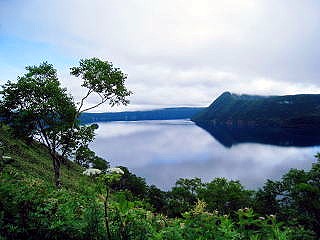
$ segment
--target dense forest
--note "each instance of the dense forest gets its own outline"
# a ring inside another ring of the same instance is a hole
[[[200,178],[188,179],[179,179],[169,192],[163,191],[155,186],[148,186],[145,180],[131,172],[124,166],[110,167],[108,162],[95,154],[88,146],[94,139],[94,132],[98,125],[80,125],[79,116],[84,112],[106,103],[112,105],[129,103],[127,97],[132,94],[125,86],[126,75],[110,63],[96,58],[80,60],[79,66],[70,69],[70,74],[81,79],[86,92],[78,103],[60,84],[56,71],[51,64],[46,63],[26,68],[27,72],[15,82],[7,82],[2,88],[0,106],[1,119],[0,140],[0,240],[24,239],[189,239],[318,239],[320,235],[320,155],[316,156],[317,160],[309,171],[292,169],[278,181],[269,180],[257,191],[247,190],[239,181],[216,178],[204,183]],[[98,98],[96,105],[89,106],[84,103],[90,95]]]

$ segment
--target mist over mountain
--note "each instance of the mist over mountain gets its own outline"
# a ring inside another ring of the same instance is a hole
[[[298,128],[303,127],[319,127],[320,121],[320,94],[302,94],[296,95],[274,96],[241,95],[228,92],[224,92],[208,107],[193,116],[191,121],[198,122],[209,122],[214,125],[222,125],[242,127],[250,126],[251,127],[263,126],[276,127],[294,127]]]

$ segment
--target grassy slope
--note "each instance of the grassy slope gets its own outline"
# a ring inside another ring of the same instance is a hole
[[[23,141],[12,136],[9,132],[8,127],[2,127],[0,130],[0,141],[4,144],[5,155],[12,157],[13,161],[9,164],[5,164],[5,172],[13,170],[24,174],[29,177],[38,178],[54,186],[53,181],[53,170],[52,161],[48,152],[46,148],[37,142],[27,143]],[[63,187],[69,190],[77,191],[81,189],[81,185],[85,184],[90,186],[90,180],[86,177],[82,175],[83,169],[78,165],[70,161],[67,166],[62,166],[62,179]]]

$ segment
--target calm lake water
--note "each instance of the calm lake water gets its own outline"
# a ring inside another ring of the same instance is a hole
[[[164,190],[169,190],[174,184],[178,178],[186,178],[199,177],[207,182],[216,177],[224,177],[228,179],[239,180],[248,188],[255,189],[262,186],[266,179],[277,180],[291,168],[310,169],[312,164],[315,160],[314,155],[320,151],[320,139],[287,135],[283,132],[268,134],[264,132],[248,131],[243,131],[239,133],[232,131],[217,131],[200,127],[187,120],[171,120],[168,121],[109,122],[105,123],[98,123],[99,127],[96,138],[91,147],[98,155],[108,160],[112,166],[124,166],[137,175],[145,178],[148,184],[153,184]]]

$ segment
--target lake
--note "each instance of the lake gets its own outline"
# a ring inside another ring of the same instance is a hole
[[[264,131],[251,129],[238,132],[232,129],[218,130],[205,126],[198,126],[189,120],[170,120],[164,121],[111,122],[98,123],[97,136],[91,147],[97,154],[110,162],[112,166],[125,166],[138,176],[145,178],[148,184],[153,184],[164,190],[169,190],[175,183],[178,178],[188,178],[199,177],[206,182],[216,177],[224,177],[230,180],[238,180],[249,189],[256,189],[262,186],[266,179],[277,180],[291,168],[310,169],[312,164],[317,160],[313,157],[320,149],[320,140],[318,136],[308,136],[302,133],[296,134],[288,133],[288,131]]]

